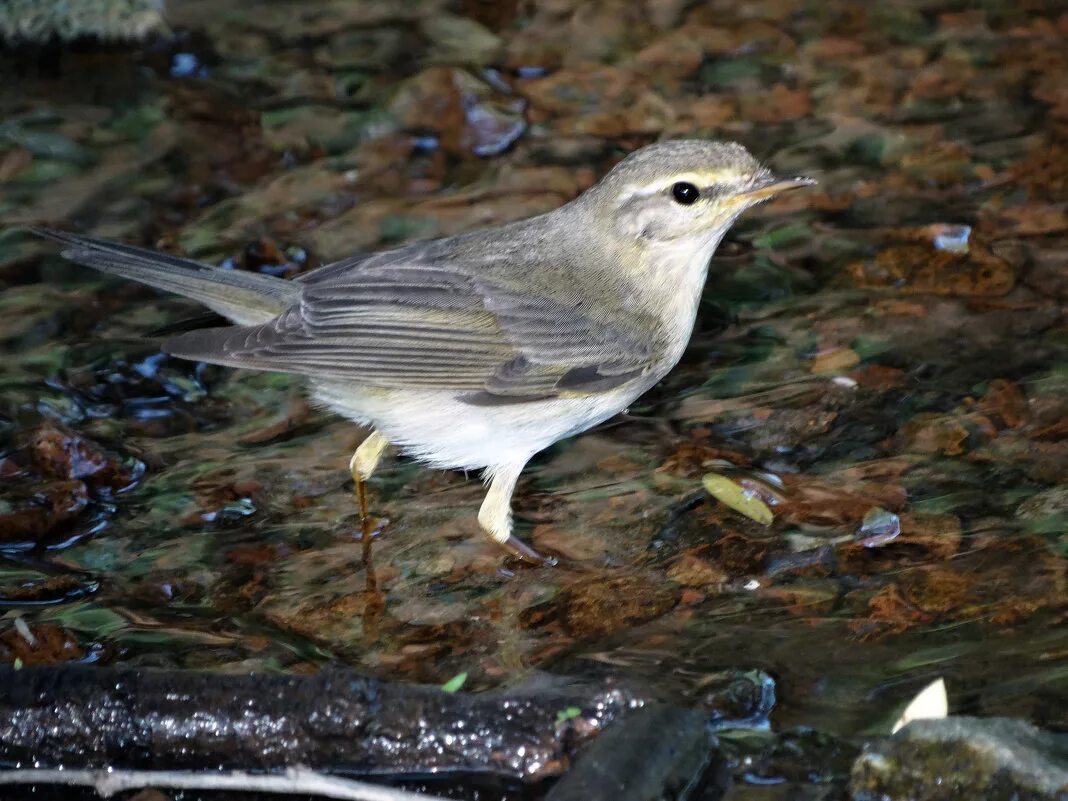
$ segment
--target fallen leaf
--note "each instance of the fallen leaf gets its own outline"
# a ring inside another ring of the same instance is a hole
[[[448,693],[455,693],[459,691],[466,682],[468,677],[468,672],[461,672],[456,675],[441,685],[441,691]]]
[[[736,482],[724,476],[712,472],[702,477],[702,482],[706,490],[715,498],[725,505],[745,516],[763,525],[770,525],[774,519],[774,514],[768,505],[762,501],[753,489],[747,489]]]
[[[945,683],[943,679],[939,678],[920,691],[903,711],[891,729],[891,734],[896,733],[910,722],[914,720],[925,719],[940,719],[948,716],[948,701]]]

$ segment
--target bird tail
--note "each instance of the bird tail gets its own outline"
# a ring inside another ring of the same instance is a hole
[[[146,249],[51,229],[34,227],[32,233],[67,245],[61,254],[69,260],[108,273],[127,278],[198,301],[210,309],[240,325],[264,323],[299,301],[301,287],[289,281],[256,273],[221,269],[200,262]]]

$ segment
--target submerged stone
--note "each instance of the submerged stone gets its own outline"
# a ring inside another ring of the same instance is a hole
[[[850,787],[855,801],[955,801],[959,799],[983,799],[987,801],[1062,801],[1068,797],[1068,736],[1049,733],[1020,720],[1004,718],[949,717],[914,721],[892,738],[869,747],[854,763]]]

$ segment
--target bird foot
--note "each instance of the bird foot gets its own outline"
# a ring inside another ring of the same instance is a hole
[[[538,566],[556,566],[556,558],[543,556],[521,540],[513,535],[511,535],[505,540],[499,544],[514,557],[527,564]]]

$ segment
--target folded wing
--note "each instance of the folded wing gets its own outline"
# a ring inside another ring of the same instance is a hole
[[[393,262],[358,260],[350,266],[329,265],[302,280],[300,301],[265,324],[192,331],[167,341],[163,349],[178,356],[232,366],[298,373],[314,378],[348,381],[378,387],[463,392],[472,403],[489,404],[601,392],[645,374],[654,358],[648,343],[628,321],[598,322],[578,305],[522,292],[487,279],[410,258]]]

